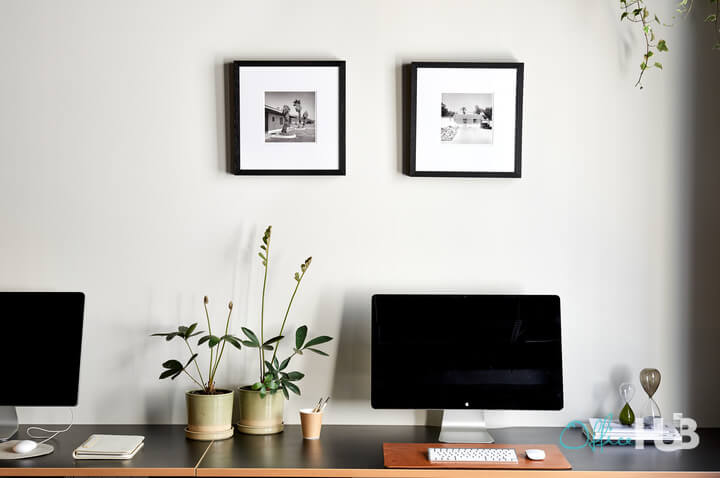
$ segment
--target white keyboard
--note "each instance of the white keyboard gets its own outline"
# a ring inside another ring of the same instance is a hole
[[[518,461],[515,450],[511,448],[428,448],[429,462],[458,462],[491,463],[518,463]]]

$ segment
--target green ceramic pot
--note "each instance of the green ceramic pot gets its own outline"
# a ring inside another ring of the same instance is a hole
[[[188,426],[185,434],[190,438],[202,440],[210,440],[219,439],[232,431],[232,417],[234,392],[230,390],[218,390],[216,394],[208,395],[199,390],[186,392],[186,399],[188,418]]]
[[[258,391],[254,391],[249,387],[243,387],[238,390],[238,417],[237,428],[240,433],[259,435],[275,434],[283,431],[284,397],[282,393],[268,394],[263,398]]]

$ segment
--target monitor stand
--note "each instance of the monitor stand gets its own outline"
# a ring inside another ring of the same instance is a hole
[[[494,443],[494,439],[488,432],[485,425],[485,418],[483,410],[444,410],[439,441],[446,443]]]
[[[12,406],[0,406],[0,442],[4,442],[12,438],[17,433],[19,424],[17,415],[16,408]]]

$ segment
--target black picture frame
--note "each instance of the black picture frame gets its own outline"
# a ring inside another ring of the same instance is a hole
[[[230,147],[230,172],[235,175],[264,175],[281,176],[285,175],[314,176],[327,176],[332,175],[345,176],[346,170],[346,62],[342,60],[316,60],[312,61],[300,60],[237,60],[229,64],[230,70],[229,92],[230,106],[230,132],[231,136]],[[240,144],[240,115],[239,92],[239,72],[241,67],[259,67],[257,66],[284,67],[337,67],[338,71],[338,163],[336,169],[300,169],[296,170],[282,169],[271,169],[267,170],[253,169],[243,169]]]
[[[491,178],[522,178],[522,126],[524,63],[514,62],[413,62],[407,65],[408,85],[406,99],[408,123],[407,132],[407,159],[405,163],[405,172],[408,176],[417,177],[468,177]],[[418,170],[416,166],[417,138],[417,74],[419,68],[451,68],[466,69],[471,68],[494,69],[516,69],[516,97],[514,159],[514,171],[503,172],[453,171],[426,171]]]

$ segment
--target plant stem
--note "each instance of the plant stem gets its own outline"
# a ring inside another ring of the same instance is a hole
[[[270,255],[270,238],[268,238],[266,245],[266,252],[264,265],[265,267],[262,293],[261,308],[261,327],[260,331],[261,337],[259,350],[260,358],[260,382],[263,382],[265,373],[264,354],[264,350],[263,346],[264,342],[264,311],[266,288]]]
[[[644,58],[644,62],[645,68],[641,68],[641,72],[635,85],[635,87],[639,86],[642,88],[641,82],[645,71],[649,68],[650,54],[650,40],[648,34],[645,30],[646,22],[644,12],[640,14],[643,28],[643,33],[645,41],[646,47],[646,52]]]
[[[200,386],[202,390],[207,392],[207,389],[201,384],[190,374],[184,369],[183,368],[183,372],[189,376],[191,380]]]
[[[226,340],[223,340],[222,348],[221,348],[220,352],[217,357],[213,371],[211,379],[214,380],[219,365],[226,345]],[[227,336],[228,332],[230,319],[232,311],[232,308],[230,308],[226,322],[225,332],[224,336]]]
[[[208,384],[208,389],[213,389],[212,379],[211,374],[212,376],[213,353],[212,347],[210,350],[210,359],[208,375],[209,375]],[[206,315],[207,322],[208,328],[208,334],[212,336],[211,325],[208,311],[207,306],[207,302],[208,301],[204,300],[204,307]]]
[[[300,276],[299,280],[297,281],[296,286],[293,292],[288,305],[286,311],[281,327],[280,331],[278,335],[282,336],[287,319],[295,296],[299,288],[301,282],[307,270],[305,269]],[[280,343],[276,343],[274,352],[272,358],[271,363],[273,363],[276,357],[278,348]]]
[[[194,362],[198,372],[200,379],[201,382],[205,383],[203,377],[196,359],[192,361]],[[187,339],[183,339],[186,344],[190,352],[191,356],[195,355]],[[203,386],[203,390],[207,387]]]

